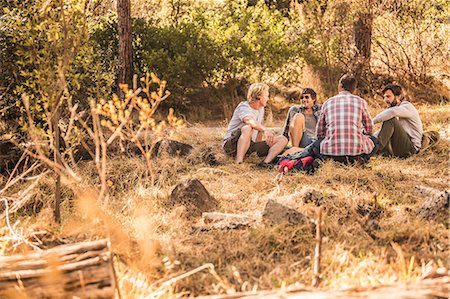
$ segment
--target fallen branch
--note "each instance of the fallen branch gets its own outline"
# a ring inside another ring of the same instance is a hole
[[[414,281],[402,284],[382,285],[376,286],[358,287],[342,290],[317,291],[303,286],[267,291],[238,293],[198,297],[202,299],[236,299],[240,298],[251,299],[295,299],[309,299],[313,298],[334,299],[355,299],[368,298],[372,299],[381,298],[390,298],[403,299],[420,298],[429,299],[448,298],[450,290],[450,273],[446,270],[445,273],[437,278]]]
[[[37,246],[30,242],[25,238],[21,235],[19,234],[11,227],[9,219],[9,208],[7,199],[1,198],[0,197],[0,201],[4,201],[5,206],[6,224],[11,235],[10,237],[4,237],[1,239],[16,240],[17,240],[28,245],[34,249],[38,251],[42,250]]]
[[[321,229],[322,221],[323,207],[319,207],[317,212],[316,229],[316,242],[314,260],[314,273],[312,282],[312,286],[314,287],[318,287],[320,283],[320,277],[321,271],[320,267],[321,259],[321,254],[322,240]]]
[[[49,169],[41,174],[35,177],[35,179],[33,183],[28,186],[25,190],[22,190],[18,192],[17,197],[11,197],[9,198],[13,198],[13,202],[11,206],[9,211],[10,213],[14,213],[25,205],[29,200],[33,198],[34,193],[32,192],[33,190],[37,185],[42,177],[46,175],[49,171]],[[0,215],[0,220],[4,218],[5,218],[6,214],[5,212],[1,214]],[[0,192],[1,195],[6,188],[6,187],[1,191]],[[17,182],[14,179],[14,183]],[[21,178],[23,178],[22,175]]]

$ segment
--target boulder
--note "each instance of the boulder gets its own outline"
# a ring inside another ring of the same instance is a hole
[[[309,223],[309,219],[304,215],[296,210],[283,205],[273,200],[268,200],[262,214],[262,218],[270,221],[275,224],[280,224],[284,222],[287,222],[294,225],[303,224]]]
[[[13,169],[20,159],[21,155],[21,151],[15,144],[10,141],[6,140],[2,140],[1,142],[0,140],[0,173],[3,174],[7,174],[7,171]]]
[[[217,207],[218,203],[210,194],[199,180],[195,179],[190,179],[180,183],[176,185],[171,194],[169,202],[168,201],[169,206],[176,206],[181,205],[185,207],[187,213],[187,217],[197,217],[202,215],[202,212],[210,211]]]
[[[326,203],[327,199],[334,197],[334,195],[325,196],[322,192],[314,189],[308,188],[307,189],[303,189],[300,194],[300,196],[302,199],[303,203],[307,204],[308,203],[313,203],[317,206],[320,206]]]
[[[212,150],[213,149],[208,148],[204,151],[203,151],[201,156],[204,163],[210,166],[217,166],[221,164],[217,161],[217,160],[215,155]]]
[[[173,140],[165,139],[164,140],[158,141],[155,145],[153,149],[152,155],[155,156],[159,156],[163,154],[166,154],[170,156],[179,156],[184,157],[189,155],[193,149],[193,146],[192,146],[188,144]]]

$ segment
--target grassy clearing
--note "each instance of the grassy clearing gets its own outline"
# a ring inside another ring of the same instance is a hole
[[[301,200],[305,189],[314,189],[321,197],[321,204],[324,208],[324,241],[322,255],[322,288],[327,289],[384,284],[415,279],[421,275],[430,264],[450,267],[449,219],[442,221],[425,221],[417,218],[415,210],[425,199],[413,191],[415,186],[421,185],[443,190],[448,190],[448,140],[441,139],[437,145],[413,157],[403,160],[376,157],[365,167],[342,166],[332,162],[324,163],[315,175],[296,173],[285,177],[278,192],[274,179],[277,171],[255,170],[252,165],[260,160],[253,156],[245,164],[235,165],[221,151],[221,132],[216,130],[209,132],[201,131],[178,132],[173,138],[195,145],[197,155],[188,159],[165,158],[154,165],[158,174],[156,186],[151,186],[145,175],[146,167],[144,161],[137,157],[113,157],[109,163],[110,198],[107,203],[100,205],[94,201],[96,180],[95,167],[92,162],[84,162],[79,165],[84,175],[84,183],[77,185],[67,182],[63,191],[63,223],[60,227],[52,222],[51,207],[53,178],[49,177],[40,183],[36,198],[39,212],[25,211],[11,219],[22,221],[15,227],[23,229],[25,236],[29,231],[46,229],[53,235],[49,238],[63,242],[110,237],[115,255],[122,296],[133,298],[149,295],[167,297],[183,294],[193,295],[277,288],[296,283],[311,285],[315,241],[309,225],[300,226],[260,224],[246,229],[202,231],[195,227],[198,219],[188,219],[183,208],[168,208],[166,203],[172,189],[180,181],[187,178],[198,178],[220,204],[218,211],[234,213],[256,213],[263,210],[266,201],[271,198],[294,208],[311,218],[315,217],[316,203]],[[437,106],[421,106],[420,111],[426,130],[440,130],[449,134],[449,105]],[[162,284],[169,279],[207,263],[214,265],[214,271],[206,269],[169,285]],[[207,149],[215,153],[221,165],[213,168],[201,162],[197,156]],[[27,247],[12,247],[10,243],[0,244],[0,252],[7,254],[24,251]],[[7,234],[7,230],[1,230],[0,234]]]

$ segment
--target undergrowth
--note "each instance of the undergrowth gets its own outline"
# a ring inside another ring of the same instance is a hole
[[[146,164],[139,156],[111,157],[108,164],[109,199],[101,205],[95,202],[95,186],[99,184],[93,161],[79,163],[84,175],[83,182],[76,186],[66,183],[63,195],[63,223],[59,226],[53,222],[51,211],[51,178],[42,181],[37,187],[36,197],[40,203],[39,211],[26,210],[11,218],[12,222],[22,220],[16,225],[26,232],[45,229],[54,237],[46,246],[91,239],[110,238],[123,297],[133,298],[149,296],[170,297],[176,294],[196,295],[278,288],[293,284],[311,285],[315,243],[312,225],[278,225],[262,222],[246,228],[227,230],[202,229],[199,219],[187,218],[184,207],[169,207],[166,203],[175,185],[186,178],[198,178],[219,204],[218,211],[239,214],[260,213],[268,200],[272,199],[291,207],[314,220],[318,203],[324,208],[321,289],[339,289],[345,287],[375,285],[413,280],[421,276],[428,264],[450,268],[449,221],[420,220],[414,212],[425,199],[414,191],[415,186],[425,186],[441,190],[448,189],[448,153],[449,141],[443,138],[435,146],[405,160],[376,157],[366,166],[345,166],[330,162],[325,162],[314,175],[294,173],[283,178],[279,193],[274,179],[276,171],[259,170],[252,167],[259,159],[251,156],[245,164],[237,165],[222,153],[220,146],[223,131],[202,129],[197,131],[183,130],[174,135],[175,139],[194,145],[194,157],[186,158],[162,157],[153,161],[157,181],[153,186],[146,175]],[[420,111],[426,128],[448,132],[448,105],[443,107],[422,106]],[[220,165],[211,167],[197,158],[205,148],[214,153]],[[177,281],[163,288],[165,281],[208,263],[214,265]],[[0,244],[0,252],[11,254],[26,251],[26,245],[14,248],[8,244]],[[305,190],[315,190],[321,199],[308,201],[304,200]]]

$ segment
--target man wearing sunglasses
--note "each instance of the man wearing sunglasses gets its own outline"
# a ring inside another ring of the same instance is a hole
[[[373,120],[374,124],[378,123],[382,123],[381,131],[378,134],[378,139],[380,143],[380,147],[378,153],[388,156],[393,156],[401,158],[405,158],[420,151],[423,132],[423,126],[417,109],[409,102],[403,99],[401,86],[393,84],[388,84],[383,90],[383,97],[386,103],[390,107],[377,115]]]
[[[235,163],[242,163],[245,156],[255,152],[261,157],[265,157],[263,161],[257,165],[261,168],[268,168],[272,167],[270,163],[284,148],[289,141],[283,136],[275,136],[273,132],[262,124],[264,117],[264,110],[269,99],[269,86],[264,83],[254,83],[249,88],[246,101],[239,103],[234,112],[223,141],[223,148],[227,154],[235,157]]]
[[[292,146],[304,148],[316,140],[316,127],[318,118],[320,114],[320,107],[316,104],[317,94],[312,88],[305,88],[300,95],[300,105],[293,106],[289,109],[283,130],[283,136],[291,140]]]

